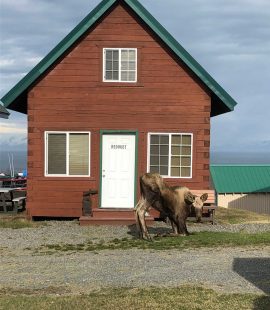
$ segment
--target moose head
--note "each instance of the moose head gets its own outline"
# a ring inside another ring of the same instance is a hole
[[[202,208],[204,204],[204,202],[208,199],[208,195],[209,194],[205,193],[199,197],[200,196],[193,195],[190,191],[185,194],[185,200],[186,204],[195,208],[195,211],[197,222],[200,222],[202,217]]]

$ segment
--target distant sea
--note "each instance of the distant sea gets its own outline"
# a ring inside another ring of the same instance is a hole
[[[16,172],[21,172],[26,169],[27,169],[27,153],[24,149],[24,151],[9,151],[11,152],[0,150],[0,173],[3,172],[8,174],[10,173],[9,158],[9,154],[13,154],[14,170]]]
[[[266,164],[270,165],[270,152],[211,152],[210,157],[211,164]]]
[[[256,153],[248,152],[250,153],[233,152],[229,153],[225,152],[211,152],[210,160],[212,164],[270,164],[270,152],[264,152]],[[13,154],[14,162],[14,166],[15,172],[20,172],[27,168],[27,151],[15,151],[9,152],[0,150],[0,172],[9,173],[9,161],[8,154]]]

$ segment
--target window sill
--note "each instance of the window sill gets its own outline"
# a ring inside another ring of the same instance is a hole
[[[172,176],[162,176],[163,179],[186,179],[184,180],[188,179],[192,179],[192,176],[188,177],[184,177]]]
[[[133,88],[140,87],[144,87],[144,84],[137,82],[132,83],[134,82],[100,82],[99,81],[98,86],[103,87],[113,87],[124,88],[129,87]]]
[[[56,181],[54,180],[61,181],[65,180],[74,181],[96,181],[96,179],[95,177],[87,176],[43,176],[42,179],[45,180]]]
[[[47,177],[52,178],[50,177],[60,178],[58,177],[63,178],[89,178],[92,176],[88,175],[47,175],[43,176],[47,178]]]
[[[194,182],[194,176],[192,177],[162,177],[164,180],[170,182],[170,181],[173,182],[177,180],[181,180],[182,182],[191,183],[189,182]]]

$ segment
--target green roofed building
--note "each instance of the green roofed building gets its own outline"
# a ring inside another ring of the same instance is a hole
[[[217,202],[219,206],[225,207],[229,207],[248,210],[260,213],[270,214],[270,165],[212,165],[210,169],[212,181],[217,194]]]

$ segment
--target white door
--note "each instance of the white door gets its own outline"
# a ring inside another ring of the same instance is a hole
[[[102,159],[101,180],[102,184],[101,205],[102,208],[133,208],[134,206],[135,159],[135,135],[113,134],[104,134],[102,141]]]

